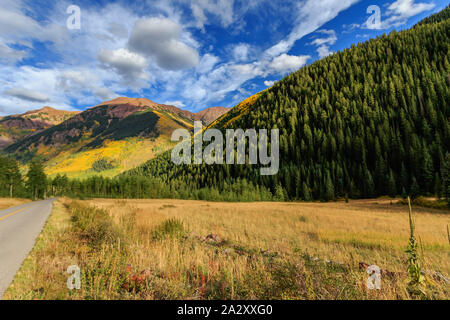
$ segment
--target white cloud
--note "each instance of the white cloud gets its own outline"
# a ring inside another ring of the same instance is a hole
[[[330,50],[329,46],[323,45],[324,46],[320,46],[317,50],[318,54],[320,59],[324,58],[334,53]]]
[[[184,90],[180,93],[182,97],[199,105],[206,105],[214,101],[219,101],[225,98],[227,94],[238,90],[245,82],[258,76],[264,75],[264,71],[259,63],[256,62],[251,64],[237,64],[229,63],[220,65],[208,73],[200,75],[198,78],[192,77],[187,79],[184,83]]]
[[[166,105],[170,105],[175,106],[179,108],[183,108],[187,106],[181,101],[177,100],[178,101],[167,101],[163,103]]]
[[[68,91],[73,90],[79,90],[85,88],[86,84],[89,85],[93,85],[98,79],[98,77],[88,69],[81,69],[77,70],[69,70],[60,72],[58,75],[57,88]]]
[[[118,95],[109,89],[107,88],[103,88],[95,87],[97,88],[93,88],[92,93],[104,100],[111,100],[118,97],[120,95]]]
[[[388,6],[386,16],[382,18],[379,25],[368,25],[367,20],[362,26],[362,28],[367,29],[387,29],[393,27],[399,26],[406,23],[408,19],[419,14],[430,10],[434,8],[435,4],[433,2],[425,3],[426,2],[417,3],[413,0],[397,0]]]
[[[219,58],[211,54],[205,54],[200,60],[196,68],[196,71],[200,73],[206,73],[212,70],[214,67],[220,60]]]
[[[297,24],[287,38],[281,41],[267,50],[266,50],[265,55],[270,58],[276,57],[283,53],[288,53],[295,43],[297,41],[318,29],[327,22],[335,18],[340,13],[359,1],[360,0],[324,0],[320,1],[314,0],[307,0],[298,4],[298,17]]]
[[[321,46],[322,45],[331,45],[335,44],[337,40],[337,36],[335,31],[333,30],[318,30],[317,32],[328,36],[329,37],[322,38],[318,38],[313,41],[312,42],[313,45]]]
[[[357,23],[353,23],[351,24],[344,24],[343,27],[344,31],[343,29],[342,33],[349,33],[354,30],[357,29],[359,29],[361,26],[362,25]]]
[[[244,62],[249,60],[250,51],[251,49],[249,44],[241,43],[239,43],[232,48],[232,52],[234,60],[240,62]]]
[[[33,38],[44,41],[60,42],[66,40],[65,33],[66,28],[62,25],[59,25],[49,21],[42,25],[35,20],[24,13],[23,10],[26,6],[21,0],[16,1],[0,0],[0,33],[3,39],[19,41],[21,39]]]
[[[180,40],[182,28],[178,23],[164,18],[150,18],[148,19],[142,19],[137,22],[133,29],[128,43],[131,50],[152,57],[160,68],[168,70],[179,70],[196,66],[199,61],[199,56],[196,50],[190,47]]]
[[[44,103],[49,101],[49,97],[37,91],[31,90],[24,88],[12,88],[4,90],[4,94],[24,100],[34,102],[40,102]]]
[[[333,53],[330,49],[330,46],[336,43],[337,39],[336,31],[332,30],[320,30],[316,32],[326,35],[328,37],[314,39],[311,44],[318,46],[317,51],[321,59]]]
[[[25,34],[30,34],[35,37],[39,37],[39,32],[42,28],[36,21],[29,17],[24,14],[21,10],[21,3],[22,2],[18,1],[15,6],[11,0],[8,5],[8,1],[0,1],[0,33],[3,36],[21,36]]]
[[[65,96],[76,100],[80,103],[86,105],[86,106],[95,104],[99,101],[96,99],[106,100],[110,100],[118,96],[112,89],[105,86],[105,79],[115,80],[109,71],[101,69],[95,71],[95,73],[88,69],[84,68],[80,68],[74,69],[60,71],[56,75],[57,81],[54,88],[59,92],[63,92]]]
[[[0,96],[0,104],[4,114],[14,114],[21,113],[33,109],[38,109],[42,107],[44,103],[56,107],[71,110],[70,101],[64,92],[55,88],[58,81],[58,72],[50,69],[43,69],[27,66],[16,67],[9,65],[0,65],[0,87],[5,88]]]
[[[204,26],[209,23],[207,16],[207,14],[213,15],[219,18],[222,26],[227,27],[234,21],[233,16],[234,16],[234,12],[233,8],[234,4],[234,0],[193,0],[191,3],[191,8],[193,15],[196,20],[196,27],[200,29],[204,30]]]
[[[138,79],[148,80],[148,76],[145,71],[148,65],[146,59],[140,55],[123,48],[119,49],[113,50],[102,49],[99,53],[98,57],[99,61],[107,67],[112,68],[126,80],[132,81]]]
[[[273,59],[269,66],[271,69],[280,74],[284,74],[295,71],[299,69],[304,66],[311,57],[309,56],[295,56],[284,54],[281,55]]]
[[[264,81],[264,85],[268,87],[272,87],[275,83],[275,81]]]
[[[13,49],[10,47],[0,39],[0,62],[7,63],[15,63],[22,60],[22,59],[26,57],[27,53],[23,50],[17,50]]]
[[[115,22],[111,22],[108,26],[107,28],[108,32],[117,37],[122,38],[127,38],[128,36],[128,32],[127,28],[123,25],[119,23]]]

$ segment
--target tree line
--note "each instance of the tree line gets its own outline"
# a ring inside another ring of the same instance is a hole
[[[14,159],[0,155],[0,197],[27,197],[33,199],[38,199],[47,197],[49,180],[45,174],[43,165],[38,161],[32,161],[29,163],[27,172],[24,176],[20,171],[19,163]]]
[[[181,179],[177,179],[168,182],[158,177],[149,177],[134,175],[123,175],[113,178],[98,176],[85,179],[68,179],[66,175],[57,175],[53,177],[49,177],[45,174],[43,165],[38,161],[33,161],[29,163],[26,174],[22,174],[17,161],[7,157],[0,157],[0,197],[25,197],[35,200],[58,196],[66,196],[80,198],[96,198],[145,199],[183,199],[217,201],[284,201],[289,200],[289,196],[284,188],[279,184],[273,191],[263,186],[256,185],[244,179],[238,179],[231,183],[224,182],[220,190],[218,187],[192,188]],[[442,195],[447,201],[450,207],[450,154],[448,152],[443,169],[443,184]],[[416,191],[410,195],[414,198],[421,194],[418,186]],[[302,200],[310,201],[313,197]]]
[[[65,196],[81,198],[91,197],[126,198],[130,199],[151,198],[165,198],[222,201],[259,201],[284,200],[284,195],[279,193],[274,195],[266,188],[253,185],[244,180],[240,180],[231,185],[226,185],[220,190],[213,188],[206,188],[194,190],[186,187],[184,183],[177,181],[166,183],[161,179],[136,176],[123,176],[112,178],[97,176],[85,179],[70,179],[65,175],[57,175],[49,178],[45,173],[42,163],[36,160],[30,162],[26,169],[26,173],[22,173],[16,160],[8,157],[0,156],[0,197],[22,197],[36,200],[56,196]]]

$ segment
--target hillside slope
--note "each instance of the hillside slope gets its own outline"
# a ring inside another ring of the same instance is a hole
[[[199,112],[194,115],[194,120],[196,120],[200,121],[206,126],[210,125],[213,122],[217,119],[231,110],[230,108],[220,107],[210,107]]]
[[[281,197],[295,199],[332,199],[348,194],[353,198],[387,195],[430,193],[440,195],[442,188],[444,155],[450,151],[450,64],[450,23],[448,9],[409,30],[393,33],[357,45],[312,64],[288,76],[271,88],[251,99],[251,107],[243,107],[242,103],[212,125],[217,128],[246,128],[279,129],[281,162],[279,174],[272,176],[260,177],[258,166],[196,165],[175,166],[170,159],[170,153],[166,153],[127,173],[131,176],[159,177],[166,183],[185,185],[187,190],[208,187],[220,189],[239,180],[270,188]]]
[[[101,104],[76,115],[64,122],[21,140],[6,148],[5,152],[24,162],[34,158],[39,158],[45,162],[47,173],[51,175],[56,174],[66,174],[70,177],[76,177],[87,176],[100,173],[109,176],[117,174],[126,169],[140,164],[153,157],[161,151],[170,148],[170,133],[177,128],[192,128],[192,119],[183,116],[184,112],[174,107],[161,105],[146,99],[137,99],[119,98]]]
[[[47,173],[51,175],[60,174],[65,174],[73,178],[86,177],[98,174],[106,176],[113,176],[125,170],[138,166],[163,151],[170,149],[174,145],[170,140],[172,132],[176,129],[181,128],[192,129],[194,120],[198,115],[173,106],[160,104],[144,98],[132,98],[120,97],[113,100],[102,103],[74,116],[66,121],[18,141],[6,148],[5,152],[24,162],[37,158],[44,160]]]
[[[23,114],[13,115],[0,118],[0,148],[4,148],[13,143],[23,138],[41,131],[53,126],[59,124],[80,112],[76,112],[59,110],[47,106],[40,109],[27,112]]]

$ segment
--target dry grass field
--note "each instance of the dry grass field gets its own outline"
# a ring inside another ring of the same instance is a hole
[[[0,198],[0,210],[1,210],[16,206],[30,201],[31,200],[26,199],[8,198]]]
[[[385,200],[373,200],[327,203],[222,203],[175,200],[105,200],[73,201],[65,199],[58,202],[35,248],[24,264],[21,271],[6,294],[5,299],[265,299],[412,299],[406,289],[406,250],[409,236],[408,207]],[[423,269],[448,276],[450,272],[450,246],[446,226],[450,224],[450,211],[413,207]],[[366,290],[367,273],[359,268],[359,262],[374,264],[391,273],[382,277],[382,290]],[[449,299],[449,285],[428,275],[425,299]],[[82,290],[69,291],[66,287],[66,267],[74,264],[80,266],[82,275]]]

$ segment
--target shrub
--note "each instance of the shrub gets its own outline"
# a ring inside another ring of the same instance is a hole
[[[118,232],[115,229],[111,218],[105,210],[98,209],[90,207],[74,202],[69,205],[69,209],[72,214],[72,219],[74,231],[80,235],[83,239],[87,240],[88,244],[94,247],[101,245],[103,243],[113,243],[119,236]]]
[[[151,237],[155,240],[159,240],[167,238],[180,238],[184,235],[186,234],[186,230],[184,226],[183,222],[180,221],[176,219],[169,219],[160,224],[153,232]]]

